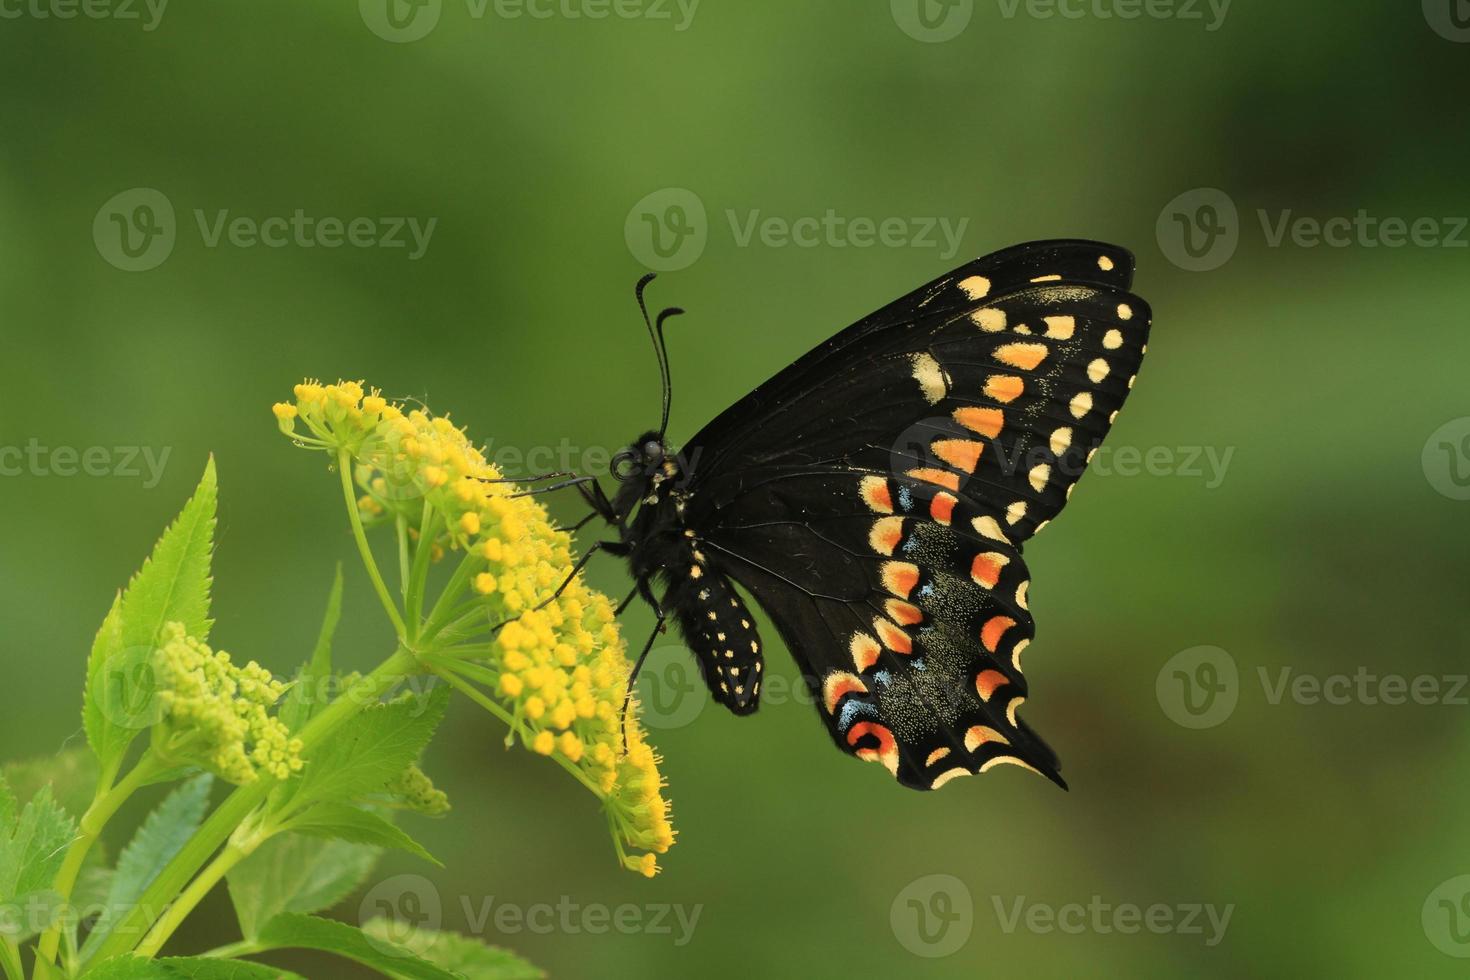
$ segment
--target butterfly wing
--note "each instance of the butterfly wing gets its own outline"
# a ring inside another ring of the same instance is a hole
[[[1019,656],[1033,634],[1021,544],[1058,512],[1125,399],[1144,352],[1150,316],[1147,304],[1130,292],[1132,257],[1114,246],[1070,241],[1024,245],[975,261],[853,325],[761,386],[698,434],[682,452],[691,473],[686,521],[725,569],[765,607],[809,679],[835,742],[853,755],[881,762],[905,784],[924,789],[1001,762],[1021,763],[1060,782],[1055,756],[1015,714],[1027,694]]]

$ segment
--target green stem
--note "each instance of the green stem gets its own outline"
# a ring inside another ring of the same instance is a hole
[[[189,885],[170,906],[136,948],[135,953],[152,958],[183,921],[215,885],[237,864],[249,855],[264,838],[252,840],[249,846],[243,846],[232,843],[228,844]]]
[[[198,955],[205,957],[225,959],[251,955],[262,951],[266,948],[255,942],[248,940],[242,940],[237,942],[220,946]]]
[[[157,918],[158,911],[180,892],[256,806],[264,800],[276,783],[268,778],[240,787],[227,797],[156,877],[89,960],[98,962],[128,951],[136,940]],[[401,647],[373,671],[328,705],[303,728],[300,736],[306,753],[340,727],[418,667],[414,655]]]
[[[432,557],[434,535],[438,520],[438,516],[431,503],[425,498],[418,538],[414,546],[415,551],[409,585],[405,599],[406,614],[413,631],[410,635],[415,639],[419,636],[420,619],[425,589]]]
[[[145,753],[131,771],[117,785],[112,785],[119,764],[112,764],[100,777],[97,793],[79,823],[77,836],[73,839],[51,886],[63,903],[69,899],[87,855],[108,821],[133,793],[164,768],[152,751]],[[59,945],[62,928],[54,924],[41,935],[36,954],[38,960],[48,965],[54,961]]]
[[[391,621],[400,640],[406,641],[407,633],[404,623],[381,575],[366,536],[353,487],[351,473],[351,459],[345,449],[339,449],[337,458],[339,473],[353,533],[364,565],[381,602]]]
[[[462,607],[453,605],[454,601],[465,589],[471,576],[484,560],[481,556],[470,552],[463,559],[431,610],[419,633],[420,637],[432,637],[442,625]]]
[[[410,574],[410,555],[407,522],[401,513],[396,516],[395,524],[398,547],[400,591],[406,603],[408,593]]]

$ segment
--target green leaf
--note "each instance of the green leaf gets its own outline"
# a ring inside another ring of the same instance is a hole
[[[537,980],[546,976],[544,972],[512,952],[454,932],[412,927],[394,920],[376,917],[360,926],[364,934],[376,939],[396,942],[414,951],[420,957],[471,980]]]
[[[448,688],[441,685],[423,695],[409,694],[389,702],[368,707],[349,725],[344,725],[321,745],[307,761],[305,771],[294,795],[296,801],[348,802],[385,791],[387,785],[415,762],[443,717],[448,699]]]
[[[417,956],[407,948],[387,940],[367,936],[357,928],[338,921],[305,915],[283,914],[267,923],[256,943],[264,948],[304,948],[336,953],[393,976],[418,980],[463,980],[459,976]]]
[[[17,815],[17,802],[4,780],[0,778],[0,910],[0,933],[13,942],[18,942],[48,927],[54,921],[60,898],[49,887],[61,865],[75,829],[74,822],[54,800],[49,786],[43,786]]]
[[[339,903],[367,879],[382,852],[375,847],[338,840],[329,841],[290,833],[285,833],[269,839],[227,874],[227,885],[244,937],[253,940],[266,922],[285,912],[307,913],[325,910]]]
[[[207,807],[213,777],[207,773],[195,777],[171,792],[147,818],[120,856],[106,897],[103,903],[104,915],[94,926],[83,947],[83,956],[89,956],[111,931],[114,919],[132,906],[162,869],[179,851],[198,827]]]
[[[125,955],[107,960],[83,974],[89,980],[304,980],[299,975],[279,968],[246,961],[207,957],[173,957],[154,960],[132,955]]]
[[[404,850],[442,867],[441,863],[404,831],[378,814],[342,803],[321,803],[313,806],[300,816],[290,819],[289,826],[292,831],[311,836],[343,840],[385,848]]]
[[[150,658],[165,622],[181,622],[189,634],[204,640],[212,624],[209,617],[213,533],[216,517],[217,489],[214,463],[211,456],[197,490],[172,525],[166,529],[143,566],[115,600],[94,641],[88,665],[88,678],[84,701],[84,725],[89,743],[105,768],[118,760],[137,733],[152,723],[151,689],[148,685]]]
[[[279,712],[279,717],[293,733],[298,732],[321,708],[326,699],[325,694],[331,678],[332,646],[335,631],[340,620],[343,590],[343,567],[338,563],[317,643],[309,660],[299,671],[295,682]]]

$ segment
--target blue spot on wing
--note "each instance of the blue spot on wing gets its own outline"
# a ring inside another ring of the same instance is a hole
[[[841,731],[845,731],[850,728],[856,716],[860,715],[876,719],[878,715],[877,708],[873,704],[853,698],[846,698],[840,710],[838,717],[838,726]]]

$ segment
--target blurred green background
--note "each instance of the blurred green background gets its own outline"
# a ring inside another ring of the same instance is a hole
[[[0,477],[1,749],[14,759],[77,743],[84,654],[108,604],[216,453],[222,486],[214,641],[287,674],[311,647],[334,562],[350,560],[342,659],[365,668],[387,652],[388,632],[356,563],[330,473],[277,434],[268,408],[305,375],[357,377],[452,414],[496,450],[547,447],[589,466],[657,419],[656,375],[630,291],[646,260],[679,267],[653,286],[653,302],[690,309],[671,329],[677,440],[834,330],[968,258],[1028,238],[1080,236],[1116,241],[1139,254],[1136,288],[1156,309],[1150,359],[1108,445],[1158,451],[1154,473],[1094,472],[1057,527],[1027,548],[1039,634],[1028,659],[1029,719],[1062,754],[1071,793],[1012,768],[921,795],[835,752],[806,704],[789,699],[739,721],[714,708],[657,732],[681,838],[653,882],[617,869],[593,798],[541,758],[501,748],[503,731],[480,711],[456,703],[427,764],[457,807],[445,821],[409,820],[446,870],[390,856],[374,880],[423,873],[437,889],[445,925],[515,948],[557,976],[1463,976],[1470,939],[1465,812],[1467,607],[1470,403],[1465,392],[1470,43],[1460,0],[1345,6],[1320,0],[1139,6],[1120,0],[1048,5],[870,0],[808,4],[628,1],[600,20],[596,0],[562,0],[530,10],[449,0],[426,5],[233,3],[60,20],[29,0],[0,25],[0,447],[107,447],[113,473],[66,476],[57,462]],[[436,220],[426,247],[248,247],[208,237],[221,212],[259,222],[300,210],[310,218]],[[496,931],[483,909],[565,901],[580,907],[700,906],[693,934]],[[839,234],[810,248],[740,235],[753,214],[789,222],[831,211],[844,218],[967,221],[957,255],[921,239],[860,247]],[[1179,930],[1122,934],[1089,912],[1080,931],[1006,926],[1019,907],[1205,905],[1232,912],[1222,938]],[[1374,681],[1334,705],[1274,692],[1285,675],[1437,678],[1435,703],[1383,704]],[[1353,217],[1425,219],[1418,242],[1355,227],[1336,247],[1274,232],[1282,219]],[[646,214],[674,241],[671,187],[691,191],[707,215],[682,253],[653,259]],[[233,938],[229,900],[217,892],[169,949],[195,952]],[[1180,707],[1203,656],[1225,685],[1203,716]],[[333,960],[284,954],[271,960],[315,977],[364,975]],[[157,480],[128,474],[116,446],[169,454]],[[620,596],[629,584],[616,561],[595,561],[591,579]],[[635,643],[651,619],[638,607],[627,615]],[[130,258],[116,222],[149,248]],[[775,652],[769,668],[794,679],[790,658]],[[554,506],[568,522],[582,513],[570,496]],[[356,921],[358,896],[335,913]]]

